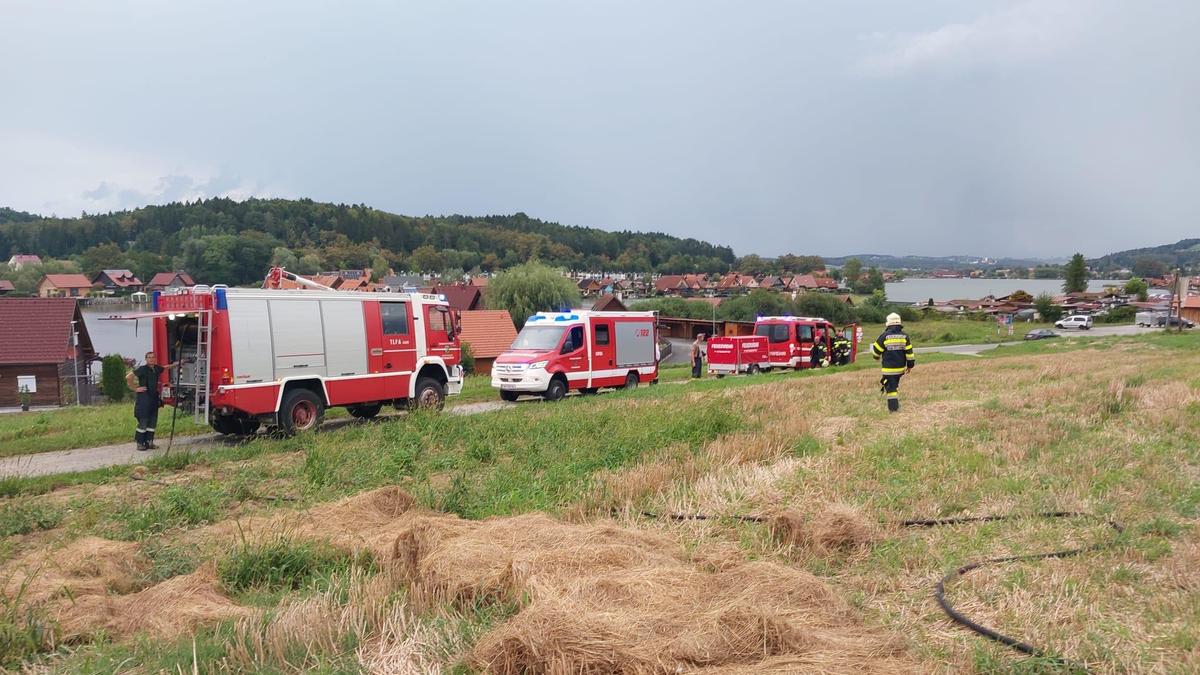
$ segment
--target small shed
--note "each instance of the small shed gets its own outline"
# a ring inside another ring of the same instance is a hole
[[[81,384],[90,381],[90,365],[96,358],[77,300],[69,298],[0,298],[0,407],[14,407],[21,404],[21,388],[27,388],[31,395],[31,405],[61,405],[74,399],[67,395],[67,388],[77,372]],[[78,335],[78,350],[72,346],[72,320]]]
[[[495,358],[509,349],[517,335],[511,316],[507,310],[472,310],[461,312],[461,341],[465,344],[469,344],[475,361],[475,374],[490,375]]]

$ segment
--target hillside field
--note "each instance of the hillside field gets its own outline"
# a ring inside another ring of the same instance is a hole
[[[547,404],[531,403],[467,417],[425,413],[286,439],[259,437],[245,443],[57,480],[0,479],[0,653],[7,668],[46,666],[57,672],[569,672],[690,673],[887,672],[1042,672],[1062,667],[1056,656],[1098,672],[1195,672],[1200,661],[1200,339],[1190,334],[1076,339],[1011,346],[981,357],[930,356],[902,381],[900,415],[887,415],[873,365],[662,385]],[[948,622],[932,597],[933,584],[945,571],[981,558],[1095,544],[1102,548],[1076,557],[985,566],[947,585],[948,600],[973,619],[1048,650],[1047,658],[1026,657]],[[902,527],[903,519],[1083,511],[1095,519],[1022,519],[929,528]],[[1120,535],[1104,525],[1106,518],[1125,526]]]

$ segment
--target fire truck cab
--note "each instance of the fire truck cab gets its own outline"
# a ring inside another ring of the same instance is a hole
[[[541,312],[529,317],[510,349],[497,357],[492,367],[492,386],[498,390],[503,400],[514,401],[522,394],[537,394],[548,400],[558,400],[573,390],[591,394],[603,387],[637,388],[638,384],[657,381],[659,357],[656,312],[606,312],[576,311],[559,313]]]
[[[761,317],[756,321],[754,335],[766,338],[768,343],[768,356],[771,367],[797,369],[822,367],[830,365],[844,365],[855,361],[857,350],[857,324],[847,325],[839,331],[831,322],[819,317],[776,316],[772,317]],[[838,336],[849,341],[849,345],[839,344]]]
[[[343,406],[356,418],[374,418],[384,405],[441,408],[447,395],[460,394],[463,382],[458,317],[442,296],[415,293],[375,294],[318,290],[236,289],[198,286],[178,293],[153,293],[153,313],[139,317],[153,319],[153,348],[161,363],[179,362],[179,367],[162,381],[162,399],[225,434],[249,434],[262,425],[275,426],[286,434],[318,427],[327,407]]]

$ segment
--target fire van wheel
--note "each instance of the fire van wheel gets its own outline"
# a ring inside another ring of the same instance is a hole
[[[560,377],[554,377],[550,382],[547,389],[543,394],[543,398],[548,401],[558,401],[565,397],[567,390],[566,382]]]
[[[639,383],[639,379],[637,374],[633,373],[628,373],[623,389],[627,390],[631,390],[636,389]]]
[[[519,396],[518,392],[514,391],[504,390],[500,390],[500,398],[504,401],[511,402],[515,402]]]
[[[298,388],[292,390],[285,395],[279,414],[279,428],[285,434],[290,435],[300,432],[313,430],[319,426],[322,420],[324,412],[324,405],[320,398],[313,392],[307,389]]]
[[[410,402],[411,409],[436,410],[443,410],[445,402],[445,390],[439,382],[431,378],[423,377],[418,379],[414,397]]]
[[[347,406],[347,412],[353,417],[359,419],[372,419],[378,415],[382,408],[382,403],[367,404],[351,406]]]

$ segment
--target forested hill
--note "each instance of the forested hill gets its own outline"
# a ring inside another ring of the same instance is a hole
[[[537,258],[546,263],[576,269],[674,273],[697,270],[724,271],[736,260],[731,248],[659,233],[614,232],[542,221],[521,213],[499,216],[406,217],[364,206],[320,203],[311,200],[251,199],[242,202],[218,198],[189,203],[175,203],[78,218],[45,218],[0,208],[0,256],[29,252],[47,258],[77,258],[85,266],[128,267],[139,273],[182,266],[202,282],[247,283],[261,278],[270,262],[281,262],[302,273],[324,269],[378,267],[437,273],[478,268],[491,271]]]
[[[1179,241],[1173,244],[1127,250],[1109,254],[1094,260],[1088,261],[1091,268],[1103,270],[1131,269],[1135,275],[1141,276],[1158,277],[1177,268],[1188,270],[1200,270],[1200,239],[1192,238]]]

